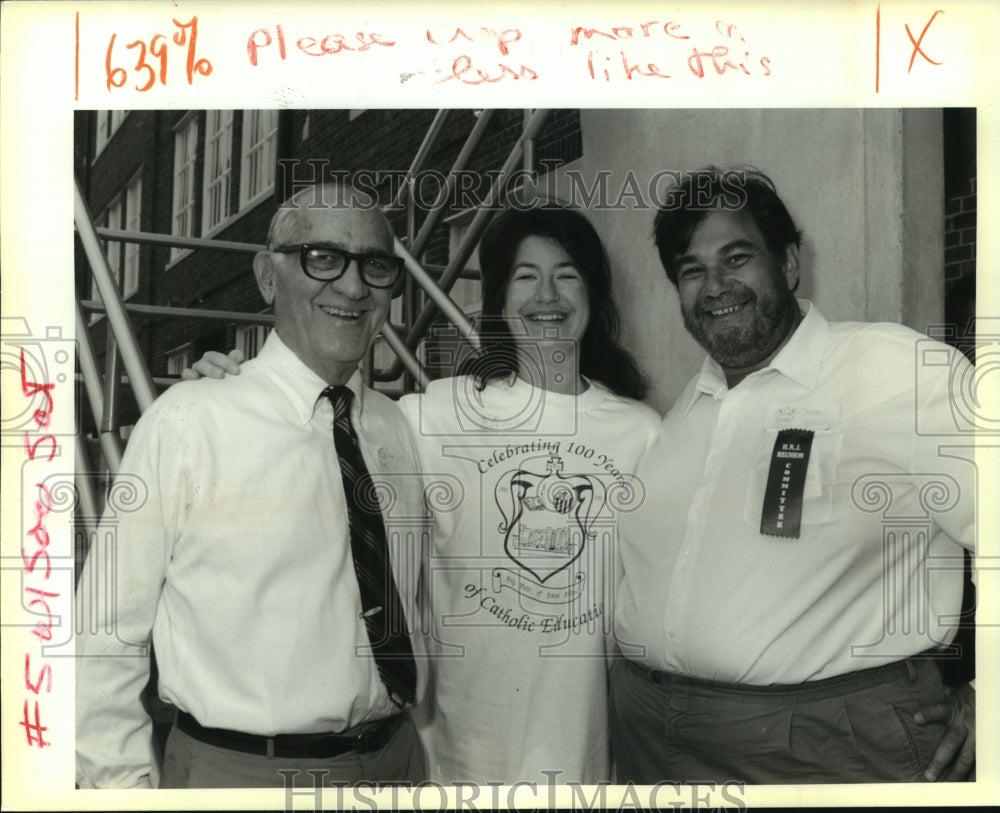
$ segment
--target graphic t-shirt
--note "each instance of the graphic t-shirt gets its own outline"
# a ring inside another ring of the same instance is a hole
[[[595,381],[580,397],[552,393],[518,380],[489,383],[481,393],[470,376],[434,381],[423,395],[406,396],[399,402],[414,431],[435,523],[427,584],[432,614],[430,682],[427,698],[415,714],[428,751],[432,781],[591,783],[609,779],[606,719],[606,661],[619,568],[616,550],[618,515],[640,505],[644,489],[631,476],[641,454],[653,440],[661,420],[650,407],[617,396]]]

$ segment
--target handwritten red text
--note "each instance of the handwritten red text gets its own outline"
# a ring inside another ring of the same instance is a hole
[[[185,49],[185,68],[187,83],[191,85],[196,75],[209,76],[214,68],[209,60],[197,58],[196,49],[198,17],[194,16],[186,24],[172,19],[175,29],[171,37],[161,33],[154,34],[148,41],[138,39],[126,45],[126,49],[133,52],[135,63],[133,68],[135,84],[131,87],[140,92],[148,91],[158,83],[166,87],[168,80],[168,60],[171,44]],[[126,68],[112,66],[117,34],[113,33],[108,44],[105,63],[107,90],[124,87],[129,77]]]
[[[521,41],[523,36],[519,29],[512,28],[499,31],[481,26],[474,35],[461,28],[439,30],[427,29],[425,36],[430,45],[445,46],[460,42],[463,52],[452,60],[449,72],[436,83],[457,80],[460,84],[473,85],[490,84],[508,80],[536,80],[539,76],[533,68],[523,63],[515,64],[511,61],[494,61],[493,55],[473,54],[474,48],[465,44],[486,46],[477,50],[491,52],[494,46],[502,57],[511,56],[511,46]]]
[[[321,57],[347,52],[363,53],[377,46],[383,48],[395,46],[396,42],[385,37],[379,33],[359,31],[352,34],[332,33],[321,37],[305,36],[296,39],[295,44],[298,51],[307,56]],[[249,61],[253,67],[259,64],[261,49],[275,47],[279,60],[287,60],[288,55],[284,28],[279,24],[271,28],[261,28],[252,32],[247,41],[247,50]]]
[[[488,40],[493,40],[501,55],[506,56],[510,54],[510,45],[523,39],[520,29],[506,29],[500,32],[486,27],[479,27],[477,36],[473,37],[461,28],[449,29],[442,31],[431,29],[426,30],[426,38],[429,43],[437,45],[444,44],[451,44],[460,39],[471,43],[482,42]]]
[[[53,506],[52,496],[44,482],[37,482],[33,505],[33,524],[26,533],[21,548],[24,581],[23,602],[32,615],[42,617],[31,632],[41,641],[51,641],[54,616],[51,603],[60,597],[61,593],[29,583],[29,577],[47,586],[52,573],[49,549],[51,538],[45,522]],[[24,348],[20,349],[20,374],[22,395],[34,402],[41,397],[41,406],[36,407],[32,415],[35,430],[44,430],[37,438],[32,431],[24,431],[23,444],[28,461],[48,462],[54,458],[58,449],[55,435],[44,431],[51,426],[55,403],[53,395],[55,384],[30,380]],[[31,652],[25,652],[25,689],[34,697],[26,697],[23,706],[23,717],[19,724],[24,728],[27,745],[41,749],[52,744],[46,737],[47,726],[42,724],[42,707],[39,696],[51,693],[53,680],[51,666],[46,664],[32,677]]]
[[[906,73],[911,75],[918,55],[922,58],[926,64],[932,67],[939,67],[944,64],[944,60],[932,58],[925,49],[924,42],[929,30],[939,15],[944,14],[943,10],[936,8],[927,20],[920,31],[919,35],[915,36],[908,21],[902,24],[911,47]],[[881,5],[876,7],[875,22],[875,92],[880,93],[880,84],[882,64],[882,41],[883,37],[881,13]]]
[[[578,26],[571,31],[571,45],[578,45],[582,36],[586,41],[598,36],[609,40],[622,40],[644,38],[649,38],[662,33],[674,39],[687,40],[690,36],[683,33],[678,33],[681,27],[679,23],[673,22],[648,21],[636,27],[626,26],[615,26],[606,31]]]
[[[522,79],[533,80],[538,78],[537,72],[522,63],[517,69],[502,63],[498,63],[488,72],[473,65],[471,58],[467,55],[462,55],[454,60],[451,67],[451,73],[438,81],[439,83],[454,79],[463,84],[474,85],[499,82],[506,78],[517,80]]]
[[[570,30],[569,44],[574,47],[587,43],[589,47],[585,64],[588,76],[593,80],[609,83],[622,80],[629,81],[640,79],[668,79],[677,74],[703,79],[707,76],[737,73],[767,77],[771,74],[770,58],[766,56],[752,57],[750,47],[736,24],[721,20],[716,21],[710,34],[686,28],[674,21],[650,20],[633,25],[624,24],[601,28],[577,26]]]

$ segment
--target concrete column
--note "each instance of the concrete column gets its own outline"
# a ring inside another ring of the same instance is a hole
[[[941,113],[938,109],[866,110],[863,117],[865,194],[864,205],[863,256],[866,264],[864,317],[868,321],[890,321],[902,323],[922,332],[943,320],[944,262],[944,210],[943,137]]]

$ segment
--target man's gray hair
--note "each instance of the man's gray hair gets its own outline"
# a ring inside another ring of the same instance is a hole
[[[391,241],[393,234],[391,226],[378,204],[378,200],[347,183],[336,181],[328,181],[299,188],[292,196],[280,204],[270,223],[266,245],[269,250],[273,250],[277,245],[299,242],[300,238],[296,235],[297,225],[296,213],[303,209],[354,209],[371,210],[377,212],[384,225]]]

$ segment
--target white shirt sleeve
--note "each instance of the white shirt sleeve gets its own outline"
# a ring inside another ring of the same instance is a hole
[[[76,611],[84,631],[77,637],[76,716],[77,782],[81,788],[116,788],[155,787],[158,783],[158,770],[153,748],[152,723],[140,700],[150,674],[149,643],[167,566],[188,491],[183,463],[186,442],[156,407],[136,424],[92,548],[85,563],[77,595]]]
[[[938,474],[937,487],[920,496],[920,501],[946,534],[968,550],[975,552],[975,428],[981,406],[975,402],[974,383],[975,371],[971,364],[956,350],[925,339],[928,349],[925,353],[934,363],[918,356],[915,374],[915,431],[910,472]],[[948,364],[938,360],[948,358]]]

